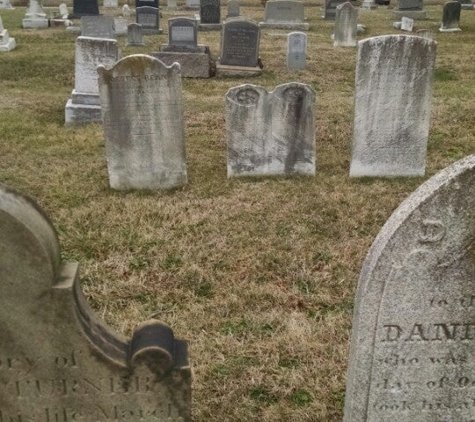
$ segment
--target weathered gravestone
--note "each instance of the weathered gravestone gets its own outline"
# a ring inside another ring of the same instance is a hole
[[[413,19],[406,17],[402,17],[401,22],[401,27],[400,29],[404,31],[411,32],[413,31],[414,21]]]
[[[407,17],[416,20],[422,20],[426,18],[426,13],[423,9],[423,0],[398,0],[398,6],[396,11],[394,12],[396,19],[402,19],[402,17]]]
[[[309,24],[304,22],[305,19],[304,14],[304,5],[302,2],[293,0],[270,0],[266,2],[265,11],[264,22],[260,22],[259,25],[264,28],[269,28],[292,29],[297,31],[308,30],[309,28]]]
[[[334,46],[349,47],[353,47],[357,45],[357,31],[358,9],[351,4],[352,3],[348,1],[337,6],[334,31]]]
[[[59,14],[61,18],[66,19],[68,19],[67,18],[69,14],[67,6],[65,3],[61,3],[59,7]]]
[[[5,28],[4,30],[2,19],[0,15],[0,52],[6,52],[10,51],[16,47],[16,43],[14,38],[10,38],[8,32]]]
[[[227,16],[228,18],[239,17],[240,15],[240,0],[229,0],[227,3]]]
[[[134,23],[132,23],[128,25],[127,44],[127,46],[144,46],[143,38],[142,33],[142,29],[141,25]]]
[[[443,15],[441,28],[438,30],[441,32],[457,32],[462,30],[459,27],[460,16],[461,12],[461,4],[457,1],[451,1],[444,4],[443,10]]]
[[[84,37],[94,38],[109,39],[115,39],[115,28],[114,21],[113,17],[100,15],[98,16],[85,16],[81,17],[81,35]]]
[[[359,42],[356,76],[355,110],[350,177],[371,176],[424,176],[425,166],[432,92],[433,73],[436,54],[436,42],[422,37],[403,35],[372,37]]]
[[[177,0],[167,0],[167,9],[170,10],[176,10],[177,8]]]
[[[22,24],[23,28],[32,28],[36,29],[41,28],[46,28],[49,26],[48,21],[46,14],[43,9],[40,0],[29,0],[29,6],[25,14],[25,18],[22,20]]]
[[[375,9],[378,7],[375,1],[376,0],[363,0],[362,4],[361,5],[361,9]]]
[[[163,33],[159,26],[159,9],[154,7],[147,6],[144,6],[136,8],[136,22],[142,26],[142,30],[144,34],[154,34]]]
[[[129,5],[125,4],[124,4],[122,8],[122,15],[127,18],[127,17],[131,17],[133,13]]]
[[[11,4],[10,0],[0,0],[0,10],[9,9],[9,10],[14,9],[12,5]]]
[[[118,8],[118,0],[104,0],[103,3],[104,8]]]
[[[92,16],[99,15],[99,11],[98,0],[73,0],[73,13],[68,17],[71,19],[75,19],[79,18],[83,16]]]
[[[220,59],[216,66],[217,76],[228,75],[233,75],[248,76],[261,74],[262,70],[259,64],[260,29],[258,24],[252,21],[239,18],[224,22],[222,34]]]
[[[0,186],[0,268],[2,280],[0,284],[0,335],[3,340],[0,346],[0,415],[3,421],[42,421],[46,422],[87,421],[105,422],[116,421],[163,421],[190,422],[191,376],[186,342],[175,338],[171,328],[157,320],[150,320],[138,326],[129,340],[115,333],[100,320],[90,308],[82,294],[78,274],[78,265],[74,262],[61,262],[60,247],[55,229],[36,203],[4,186]]]
[[[176,62],[180,64],[182,77],[199,78],[208,78],[211,76],[212,66],[211,54],[208,46],[197,44],[198,23],[195,19],[184,17],[176,17],[168,20],[168,43],[161,46],[162,51],[152,54],[164,63],[170,65]]]
[[[199,30],[221,30],[222,27],[221,22],[220,0],[200,0],[200,17]]]
[[[290,70],[301,70],[305,69],[306,65],[307,38],[307,34],[301,32],[292,32],[288,34],[287,51],[287,68]]]
[[[113,189],[165,189],[181,186],[187,183],[184,130],[184,123],[180,67],[177,63],[167,68],[160,60],[146,55],[133,55],[124,58],[108,71],[104,66],[98,66],[100,93],[106,143],[106,150],[110,184]]]
[[[65,112],[65,118],[66,124],[77,124],[97,122],[101,122],[102,120],[99,96],[97,69],[98,65],[103,64],[107,66],[113,66],[119,58],[120,54],[118,49],[116,40],[81,37],[76,38],[75,65],[75,87],[72,93],[72,98],[67,102]]]
[[[424,422],[447,421],[468,422],[474,420],[474,400],[473,396],[475,357],[475,297],[473,289],[475,277],[475,155],[471,155],[447,168],[429,180],[401,204],[386,223],[374,242],[363,265],[358,284],[356,296],[346,393],[344,422]]]
[[[115,17],[114,20],[114,32],[116,36],[118,36],[127,35],[128,31],[128,24],[129,24],[127,20],[121,17]]]
[[[338,6],[346,2],[346,0],[325,0],[325,8],[324,19],[327,20],[335,20],[337,7]]]
[[[315,175],[315,94],[310,86],[294,82],[277,86],[274,92],[269,92],[264,88],[253,85],[242,85],[228,91],[226,98],[226,128],[228,159],[228,177],[264,175],[305,174]]]

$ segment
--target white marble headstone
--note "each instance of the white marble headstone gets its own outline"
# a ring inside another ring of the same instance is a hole
[[[307,35],[302,32],[292,32],[288,34],[287,41],[287,68],[290,70],[301,70],[305,69],[306,65],[307,39]]]
[[[348,1],[342,4],[341,4],[336,7],[336,12],[334,32],[334,46],[349,47],[354,47],[357,43],[356,39],[357,31],[358,9],[351,4],[352,3]]]

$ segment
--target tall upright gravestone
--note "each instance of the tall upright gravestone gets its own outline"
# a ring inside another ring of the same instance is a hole
[[[441,32],[457,32],[461,31],[459,24],[462,5],[457,1],[450,1],[445,3],[443,9],[443,15],[441,28],[438,30]]]
[[[334,33],[334,46],[350,47],[354,47],[357,43],[356,39],[357,31],[358,9],[351,4],[352,3],[348,1],[337,6]]]
[[[69,17],[70,19],[79,18],[83,16],[95,16],[99,15],[99,11],[98,0],[73,0],[73,13]]]
[[[110,184],[113,189],[163,189],[181,186],[187,182],[182,94],[180,66],[176,63],[169,67],[154,57],[139,54],[126,57],[109,70],[102,66],[98,66],[100,94],[106,144],[106,150]]]
[[[307,39],[307,35],[302,32],[292,32],[288,34],[287,45],[287,68],[290,70],[301,70],[305,69],[306,65]]]
[[[226,94],[226,128],[228,159],[228,177],[267,175],[302,174],[315,175],[315,94],[309,85],[298,83],[288,83],[276,87],[275,91],[269,92],[262,87],[251,85],[242,85],[232,89]]]
[[[422,176],[425,172],[425,167],[432,93],[433,73],[436,55],[436,41],[414,36],[396,35],[370,38],[359,42],[356,75],[355,109],[350,177],[373,176]]]
[[[54,227],[36,203],[0,184],[0,302],[0,335],[3,340],[0,345],[0,417],[2,421],[33,421],[56,422],[89,421],[105,422],[116,421],[163,421],[190,422],[191,372],[188,361],[187,342],[175,339],[171,327],[154,320],[149,320],[137,327],[130,340],[115,333],[97,318],[84,299],[79,282],[77,262],[61,262],[60,248]]]
[[[344,422],[424,422],[447,421],[468,422],[474,420],[475,326],[475,155],[471,155],[447,168],[429,180],[400,205],[387,222],[372,245],[361,271],[356,296],[346,393]]]

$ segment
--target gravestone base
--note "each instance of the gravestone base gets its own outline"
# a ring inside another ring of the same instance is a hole
[[[459,28],[439,28],[439,32],[459,32],[462,30]]]
[[[394,12],[394,16],[397,20],[401,20],[403,16],[404,17],[410,18],[416,20],[424,20],[428,17],[427,16],[425,11],[417,10],[409,10],[407,11],[396,11]]]
[[[65,26],[68,21],[68,19],[54,18],[56,19],[49,19],[49,23],[50,27],[58,27]]]
[[[198,30],[201,31],[205,32],[212,31],[221,31],[222,27],[222,23],[206,24],[199,23],[198,26]]]
[[[9,38],[7,42],[4,44],[0,44],[0,52],[7,52],[12,50],[16,47],[16,43],[14,38]]]
[[[152,29],[142,28],[142,34],[145,35],[149,35],[162,34],[163,32],[162,28],[156,29]]]
[[[309,24],[307,23],[285,22],[277,22],[273,23],[267,22],[259,22],[259,27],[263,29],[280,29],[296,31],[308,31],[309,29]]]
[[[216,65],[216,76],[219,77],[235,76],[239,77],[243,77],[258,76],[262,74],[262,69],[259,67],[248,67],[238,66],[222,65],[218,62]]]
[[[98,122],[102,122],[102,119],[99,94],[93,94],[81,93],[73,90],[71,99],[67,102],[65,110],[65,124],[84,124]]]
[[[66,32],[74,34],[81,34],[81,27],[79,26],[69,26],[66,28]]]
[[[48,28],[49,24],[48,19],[44,18],[34,19],[32,19],[27,18],[22,20],[22,24],[23,28],[34,28],[32,29]]]

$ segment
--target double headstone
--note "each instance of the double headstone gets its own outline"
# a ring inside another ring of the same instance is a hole
[[[441,32],[456,32],[461,31],[459,24],[461,12],[461,4],[457,1],[450,1],[444,4],[443,11],[443,15],[441,28],[438,30]]]
[[[84,37],[94,38],[109,39],[115,39],[115,30],[114,19],[109,16],[99,15],[97,16],[85,16],[81,17],[81,35]]]
[[[141,24],[143,33],[148,34],[157,34],[162,32],[159,26],[159,10],[157,7],[149,6],[141,6],[136,8],[136,23]]]
[[[304,22],[305,19],[304,14],[304,5],[302,2],[294,0],[267,0],[265,7],[265,12],[264,21],[259,23],[260,26],[264,28],[273,28],[290,29],[298,31],[307,30],[309,29],[309,24]]]
[[[212,62],[209,47],[204,45],[198,45],[197,41],[198,23],[195,19],[184,17],[176,17],[168,20],[168,44],[161,45],[161,51],[153,55],[169,66],[177,61],[181,66],[181,73],[182,77],[199,78],[208,78],[211,76]]]
[[[302,32],[292,32],[288,34],[287,41],[287,68],[290,70],[302,70],[306,68],[307,35]]]
[[[99,15],[99,11],[98,0],[73,0],[73,13],[69,17],[70,19],[79,18],[83,16],[94,16]]]
[[[325,8],[324,19],[327,20],[335,20],[337,7],[338,6],[342,4],[348,0],[325,0]]]
[[[1,16],[0,17],[0,52],[6,52],[10,51],[16,47],[16,43],[14,38],[9,37],[8,29],[7,31],[3,26],[3,24]]]
[[[369,38],[359,42],[356,73],[355,113],[354,121],[352,155],[350,177],[373,176],[423,176],[425,172],[426,156],[432,93],[433,73],[436,55],[436,42],[421,37],[402,35]]]
[[[156,320],[149,320],[139,325],[128,339],[116,333],[98,318],[87,303],[81,290],[77,262],[61,262],[61,251],[56,231],[39,206],[27,197],[0,185],[0,266],[2,277],[0,285],[0,353],[2,365],[1,382],[1,417],[3,421],[63,421],[159,421],[190,422],[191,386],[191,370],[188,359],[188,345],[186,341],[175,339],[171,327]]]
[[[362,267],[356,295],[345,402],[344,422],[399,422],[472,421],[474,417],[475,323],[475,296],[473,290],[475,275],[475,155],[471,155],[445,169],[426,182],[401,204],[386,223],[374,242]]]
[[[127,41],[127,46],[143,46],[145,45],[143,41],[142,29],[141,25],[134,23],[132,23],[128,25]]]
[[[32,28],[36,29],[41,28],[46,28],[49,26],[47,17],[42,7],[40,0],[29,0],[29,6],[25,14],[25,18],[22,20],[22,24],[23,28]]]
[[[102,66],[98,67],[100,94],[106,143],[106,149],[110,186],[114,189],[124,190],[129,189],[164,189],[186,185],[187,179],[185,148],[183,107],[180,66],[176,64],[168,67],[159,60],[150,56],[142,55],[133,55],[124,58],[109,70]]]
[[[66,124],[80,124],[98,122],[102,122],[98,84],[97,67],[101,64],[108,66],[113,66],[119,58],[120,53],[118,49],[116,40],[84,37],[80,36],[76,40],[75,65],[75,87],[72,93],[72,98],[67,102],[65,112],[65,118]]]
[[[232,89],[226,94],[226,129],[228,160],[228,177],[264,175],[315,174],[315,94],[310,86],[295,82],[278,86],[272,93],[261,87],[252,85],[242,85]]]
[[[240,75],[244,76],[257,75],[262,73],[259,62],[260,29],[258,24],[252,21],[239,18],[224,22],[221,41],[221,50],[219,62],[216,64],[217,75]]]
[[[403,17],[407,17],[416,20],[421,20],[426,18],[426,13],[423,7],[423,0],[398,0],[398,4],[397,9],[395,12],[395,16],[398,21]]]
[[[357,31],[358,9],[351,4],[352,3],[348,1],[337,6],[334,31],[334,46],[349,47],[355,47],[357,43],[356,39]]]

